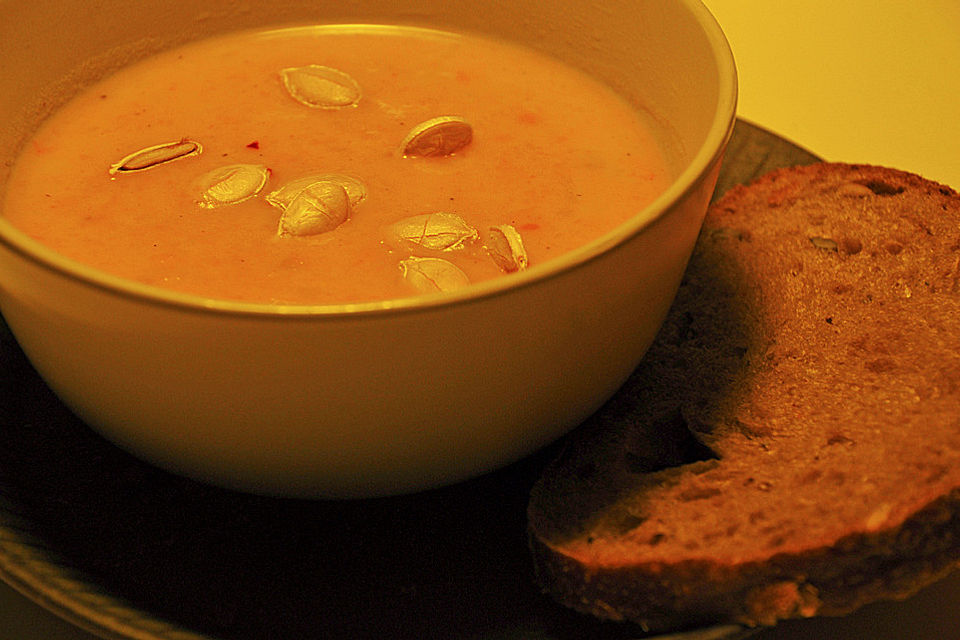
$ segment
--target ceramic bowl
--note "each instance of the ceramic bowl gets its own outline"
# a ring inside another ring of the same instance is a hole
[[[0,3],[0,184],[25,137],[52,107],[117,63],[192,39],[239,29],[314,22],[398,23],[477,32],[534,46],[589,71],[646,111],[672,140],[677,162],[676,180],[658,199],[611,232],[573,252],[512,277],[475,285],[456,293],[361,305],[277,306],[230,302],[180,294],[126,281],[73,262],[36,243],[0,218],[0,311],[36,369],[70,409],[108,439],[165,469],[226,487],[263,494],[333,498],[397,494],[443,485],[481,474],[527,455],[579,424],[615,392],[643,357],[674,297],[708,204],[735,117],[736,71],[726,40],[708,11],[694,0],[613,0],[548,6],[536,1],[452,3],[444,0],[238,3],[231,0],[143,0],[135,4],[108,0],[97,3]]]

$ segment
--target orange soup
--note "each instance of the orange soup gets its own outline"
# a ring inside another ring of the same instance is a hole
[[[48,119],[24,148],[11,174],[3,214],[34,239],[69,257],[115,275],[172,290],[221,299],[271,303],[320,304],[392,299],[506,276],[576,248],[612,229],[656,198],[672,179],[655,131],[638,110],[594,78],[534,51],[483,38],[414,28],[340,25],[296,28],[223,36],[171,50],[130,66],[87,89]]]

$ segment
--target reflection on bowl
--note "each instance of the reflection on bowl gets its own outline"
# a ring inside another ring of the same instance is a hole
[[[17,148],[56,89],[80,83],[110,61],[188,39],[245,28],[307,22],[404,23],[485,34],[537,47],[593,74],[648,110],[676,151],[678,177],[657,200],[606,235],[558,258],[520,273],[441,295],[352,305],[283,306],[215,300],[153,288],[72,263],[0,219],[0,310],[37,370],[75,413],[114,442],[163,467],[224,486],[266,494],[349,497],[408,492],[465,479],[516,460],[576,426],[617,389],[648,348],[674,296],[715,183],[721,157],[733,125],[737,78],[726,40],[706,10],[696,1],[609,2],[600,7],[572,3],[563,11],[527,3],[456,6],[434,0],[405,4],[401,14],[391,2],[369,2],[321,11],[307,2],[278,3],[267,12],[215,0],[203,4],[150,1],[133,14],[115,1],[91,8],[30,6],[0,7],[3,66],[14,71],[2,78],[0,151],[7,160],[4,181]],[[68,26],[77,37],[67,42],[59,36]]]

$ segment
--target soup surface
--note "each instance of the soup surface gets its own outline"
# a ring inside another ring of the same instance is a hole
[[[482,38],[413,28],[340,25],[235,34],[187,45],[135,64],[88,88],[46,121],[21,152],[10,179],[3,214],[32,237],[71,258],[119,276],[168,289],[215,298],[267,303],[322,304],[391,299],[503,276],[584,245],[640,211],[670,183],[669,165],[653,129],[640,112],[593,78],[534,51]]]

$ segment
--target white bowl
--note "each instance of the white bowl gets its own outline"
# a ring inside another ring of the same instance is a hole
[[[538,2],[361,1],[346,3],[285,2],[242,4],[226,0],[143,0],[135,4],[108,0],[98,3],[0,3],[0,155],[0,182],[5,180],[19,145],[44,113],[78,87],[121,61],[191,39],[238,29],[308,22],[402,23],[489,34],[540,48],[589,71],[650,112],[675,139],[681,171],[663,196],[608,234],[571,253],[517,275],[441,296],[357,305],[275,306],[219,301],[165,291],[117,278],[65,259],[0,219],[0,310],[36,369],[76,414],[109,439],[159,466],[216,484],[257,493],[325,497],[357,497],[408,492],[458,481],[509,463],[550,442],[585,419],[616,391],[647,350],[674,296],[708,204],[735,117],[736,71],[726,40],[706,8],[694,0],[623,0],[549,5]]]

